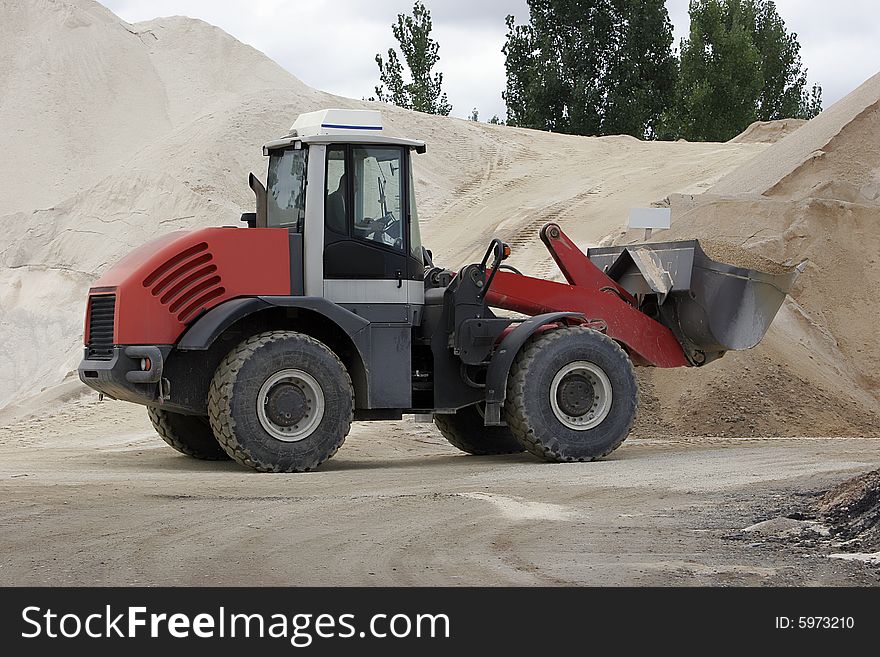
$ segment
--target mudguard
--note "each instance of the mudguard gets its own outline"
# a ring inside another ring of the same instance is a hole
[[[328,318],[340,327],[360,349],[356,335],[369,325],[368,321],[321,297],[277,296],[235,298],[210,310],[197,320],[184,334],[177,345],[177,349],[185,351],[190,350],[207,350],[211,345],[224,331],[242,318],[270,307],[296,307],[314,311]]]
[[[511,366],[523,344],[537,331],[543,326],[567,318],[574,318],[585,321],[584,314],[573,312],[551,312],[534,316],[520,324],[505,336],[488,365],[486,379],[486,399],[485,422],[486,426],[496,426],[502,424],[500,411],[506,397],[507,382]]]

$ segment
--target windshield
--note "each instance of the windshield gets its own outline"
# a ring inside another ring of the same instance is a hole
[[[281,151],[273,151],[270,155],[267,183],[267,227],[292,227],[301,232],[305,215],[305,189],[307,149],[288,149]]]

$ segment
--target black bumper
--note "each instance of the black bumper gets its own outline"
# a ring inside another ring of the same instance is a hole
[[[172,349],[172,346],[114,346],[111,359],[89,359],[88,350],[78,368],[78,374],[81,381],[97,391],[115,399],[146,405],[152,405],[160,402],[160,388],[165,360]],[[147,371],[142,370],[142,362],[143,358],[149,358],[151,365]]]

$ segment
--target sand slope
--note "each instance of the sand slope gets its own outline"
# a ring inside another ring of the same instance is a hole
[[[715,237],[734,243],[779,262],[806,263],[806,267],[763,343],[753,351],[728,355],[719,363],[698,372],[651,372],[645,377],[653,381],[659,417],[658,428],[697,432],[714,431],[744,435],[755,429],[762,432],[878,434],[880,340],[876,333],[877,310],[874,291],[880,286],[880,126],[880,75],[876,75],[829,109],[720,180],[707,193],[699,195],[672,194],[667,200],[675,217],[668,237]],[[637,235],[626,235],[622,239],[637,240]]]
[[[876,382],[871,360],[858,356],[879,349],[849,324],[868,320],[870,285],[840,299],[840,286],[845,280],[874,281],[877,232],[871,223],[870,184],[861,173],[834,177],[873,114],[864,112],[876,101],[870,86],[772,146],[752,137],[728,144],[645,143],[629,137],[584,138],[468,122],[336,97],[310,88],[257,51],[204,22],[175,16],[129,26],[90,0],[29,1],[1,4],[10,21],[0,24],[0,120],[17,129],[0,133],[5,157],[0,193],[7,202],[0,217],[0,339],[13,347],[0,355],[0,419],[55,403],[77,391],[71,374],[79,359],[85,291],[96,275],[126,252],[152,236],[181,227],[237,223],[239,213],[253,206],[245,181],[248,171],[265,172],[259,145],[284,133],[298,113],[326,107],[381,107],[390,133],[426,139],[429,153],[417,159],[415,173],[424,237],[438,261],[454,268],[477,257],[494,234],[508,240],[515,249],[511,262],[528,273],[553,277],[557,273],[536,235],[541,224],[556,220],[581,245],[638,237],[619,233],[629,209],[666,198],[675,211],[672,233],[727,239],[777,261],[809,259],[811,264],[764,344],[699,371],[643,372],[646,409],[639,430],[658,434],[708,425],[712,432],[749,431],[747,416],[771,433],[800,432],[857,432],[874,421]],[[859,204],[834,199],[837,188],[814,193],[815,180],[833,177],[859,193]],[[817,148],[825,149],[821,169],[802,165]],[[761,399],[769,376],[773,394]],[[21,182],[12,173],[35,179]]]
[[[746,165],[730,173],[713,186],[712,192],[721,195],[752,193],[780,195],[790,198],[825,196],[832,197],[840,193],[822,191],[821,186],[852,186],[849,192],[868,200],[876,200],[880,195],[880,153],[876,141],[878,114],[880,107],[880,72],[851,93]]]
[[[132,154],[172,127],[165,109],[167,95],[141,41],[114,15],[98,3],[86,2],[0,0],[0,127],[0,152],[0,177],[4,212],[44,208],[110,173]]]
[[[27,61],[17,60],[3,80],[17,100],[3,105],[4,121],[17,106],[15,122],[27,127],[21,134],[4,134],[4,150],[16,155],[7,161],[27,161],[54,141],[56,134],[77,134],[74,145],[40,164],[51,178],[60,180],[53,188],[21,187],[8,176],[0,176],[0,194],[18,199],[0,220],[6,238],[0,245],[0,302],[6,311],[0,321],[0,337],[19,348],[0,354],[0,406],[28,397],[68,376],[78,361],[84,297],[88,283],[114,260],[153,235],[186,226],[236,223],[240,212],[252,207],[252,197],[244,182],[248,171],[265,171],[259,145],[285,132],[299,112],[332,106],[359,107],[370,104],[336,97],[311,89],[252,48],[200,21],[176,17],[128,26],[95,3],[83,0],[48,3],[29,0],[15,4],[16,34],[4,42],[4,57],[13,59],[27,41],[30,49]],[[417,160],[416,177],[425,237],[440,261],[455,266],[475,257],[495,232],[514,243],[517,263],[531,270],[548,271],[547,258],[535,235],[538,227],[549,219],[560,221],[579,239],[594,242],[621,225],[628,209],[675,191],[705,188],[730,169],[760,151],[761,145],[647,144],[628,138],[587,139],[493,126],[420,114],[382,106],[389,132],[427,139],[429,152]],[[31,79],[29,66],[48,57],[61,43],[72,54],[44,77]],[[81,75],[85,68],[93,72],[88,86],[75,94],[55,81]],[[124,68],[123,80],[106,78]],[[148,95],[151,102],[138,106],[140,95]]]
[[[747,129],[729,141],[731,143],[776,143],[792,133],[808,122],[802,119],[781,119],[770,121],[757,121],[749,125]]]

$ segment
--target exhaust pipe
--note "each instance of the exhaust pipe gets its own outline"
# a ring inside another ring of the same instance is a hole
[[[257,177],[251,172],[248,180],[250,188],[254,191],[256,199],[256,216],[255,227],[260,228],[267,228],[267,191],[265,187]]]

